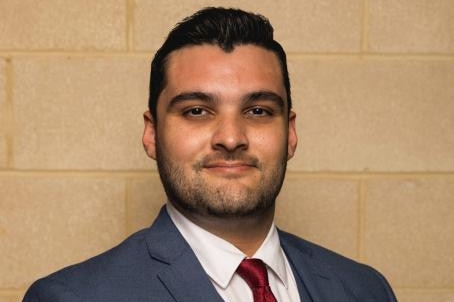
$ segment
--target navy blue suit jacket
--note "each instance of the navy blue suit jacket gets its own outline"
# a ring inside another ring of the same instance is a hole
[[[150,228],[137,232],[115,248],[84,262],[63,269],[35,282],[28,290],[23,300],[25,302],[77,302],[85,302],[156,301],[189,302],[222,301],[193,252],[172,222],[164,207]],[[345,302],[349,301],[372,302],[396,301],[388,283],[378,272],[371,268],[353,261],[287,233],[279,231],[280,241],[293,269],[303,301],[322,301]]]

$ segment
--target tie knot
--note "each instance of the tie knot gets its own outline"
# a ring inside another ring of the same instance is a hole
[[[272,292],[268,283],[268,276],[266,267],[262,260],[258,259],[244,259],[239,266],[236,271],[246,282],[252,291],[253,297],[254,302],[278,302]]]
[[[252,288],[268,286],[268,279],[266,267],[262,260],[253,258],[251,259],[244,259],[241,263],[237,269],[237,273],[247,282],[250,288]]]

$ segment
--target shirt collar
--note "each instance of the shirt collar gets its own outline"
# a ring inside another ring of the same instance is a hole
[[[288,284],[284,253],[281,247],[279,238],[277,230],[273,222],[267,236],[264,241],[260,247],[256,252],[253,257],[260,259],[266,264],[284,285],[287,289]]]
[[[230,282],[237,268],[246,255],[229,242],[209,232],[195,224],[183,215],[169,202],[166,204],[167,210],[171,219],[184,238],[188,243],[198,259],[208,276],[222,288],[226,288]],[[253,257],[262,260],[283,283],[286,288],[288,283],[284,256],[283,251],[280,245],[279,237],[274,223],[273,223],[267,236],[262,244]]]

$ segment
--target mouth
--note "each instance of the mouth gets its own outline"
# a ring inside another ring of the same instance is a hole
[[[224,178],[240,178],[248,175],[251,173],[257,172],[257,170],[261,170],[259,160],[255,156],[244,154],[211,154],[206,156],[194,166],[194,170],[203,171],[214,176]]]
[[[203,165],[203,170],[213,173],[231,177],[239,177],[257,168],[257,165],[252,161],[211,161],[213,162],[208,162]]]
[[[234,162],[227,161],[223,162],[211,162],[204,165],[204,168],[223,168],[228,169],[247,168],[254,167],[256,166],[252,163],[248,162]]]

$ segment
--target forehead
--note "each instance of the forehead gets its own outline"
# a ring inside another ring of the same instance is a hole
[[[173,90],[177,93],[186,90],[196,90],[212,89],[222,91],[234,90],[238,92],[252,90],[271,90],[279,94],[286,100],[286,95],[283,80],[281,66],[275,53],[262,47],[251,45],[240,45],[235,47],[233,51],[227,52],[214,45],[203,44],[205,45],[190,46],[174,51],[169,55],[166,66],[166,86],[164,90]]]

